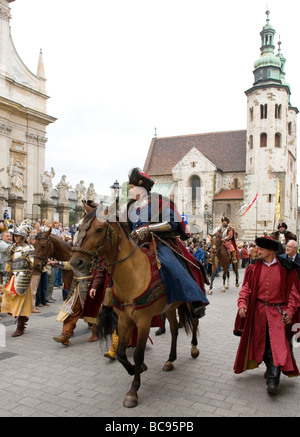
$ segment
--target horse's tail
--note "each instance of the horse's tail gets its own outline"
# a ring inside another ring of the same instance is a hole
[[[187,335],[188,335],[192,334],[193,330],[193,322],[191,312],[187,304],[188,303],[183,303],[178,307],[179,323],[184,329]]]
[[[97,328],[99,339],[100,340],[106,339],[107,337],[108,336],[112,334],[113,328],[113,307],[111,306],[102,305],[97,317]]]

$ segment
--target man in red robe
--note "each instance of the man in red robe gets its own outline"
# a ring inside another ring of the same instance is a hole
[[[264,360],[267,367],[265,374],[268,394],[277,394],[281,370],[287,376],[299,376],[299,371],[295,361],[292,349],[292,337],[299,330],[300,314],[300,283],[297,270],[291,262],[275,256],[279,246],[279,242],[269,237],[256,238],[257,249],[261,258],[247,267],[243,283],[238,299],[238,312],[235,323],[234,334],[241,336],[233,371],[239,373],[255,368]]]

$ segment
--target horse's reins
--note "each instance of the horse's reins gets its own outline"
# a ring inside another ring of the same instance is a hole
[[[183,255],[177,251],[168,243],[164,240],[160,238],[157,234],[151,233],[153,236],[169,248],[177,255],[179,256],[192,265],[199,270],[201,270],[201,268],[195,264],[190,260]]]

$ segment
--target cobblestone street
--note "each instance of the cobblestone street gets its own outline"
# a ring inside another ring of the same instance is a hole
[[[288,378],[282,374],[279,394],[273,398],[268,395],[263,375],[266,366],[238,375],[233,374],[233,365],[239,340],[232,332],[237,309],[236,302],[239,288],[235,288],[233,276],[229,288],[225,293],[221,292],[221,277],[215,279],[213,294],[208,296],[210,302],[204,318],[200,320],[200,356],[194,360],[190,355],[190,339],[180,328],[178,343],[178,355],[174,371],[167,373],[162,371],[162,366],[167,359],[170,346],[170,334],[167,322],[167,333],[155,337],[155,328],[151,329],[150,335],[153,342],[148,341],[145,361],[149,369],[142,375],[142,382],[139,392],[139,405],[133,409],[127,409],[122,406],[123,399],[130,386],[132,379],[118,362],[109,360],[103,356],[107,346],[88,342],[91,332],[87,324],[80,319],[70,346],[65,347],[53,341],[52,337],[61,333],[61,324],[55,319],[62,303],[61,290],[55,289],[53,297],[58,300],[48,307],[43,307],[40,314],[31,314],[25,335],[12,339],[11,334],[15,328],[14,321],[9,315],[1,314],[1,328],[6,330],[6,346],[0,348],[0,365],[2,377],[0,392],[0,417],[7,417],[128,417],[166,417],[170,418],[187,417],[300,417],[300,378]],[[300,347],[294,347],[296,360],[300,365]],[[133,350],[129,348],[128,355],[132,360]],[[241,281],[244,271],[240,269]]]

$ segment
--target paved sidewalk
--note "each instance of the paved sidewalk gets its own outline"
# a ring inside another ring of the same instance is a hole
[[[263,374],[266,366],[236,376],[232,370],[239,339],[231,334],[237,309],[236,302],[239,288],[235,288],[233,276],[230,286],[225,293],[220,292],[221,278],[216,278],[212,295],[208,296],[210,303],[204,318],[200,320],[200,356],[193,360],[190,355],[190,339],[180,328],[178,343],[178,355],[174,371],[167,373],[162,371],[162,366],[167,359],[170,346],[170,334],[167,323],[167,333],[161,336],[155,336],[155,328],[151,329],[152,344],[148,341],[145,361],[149,369],[141,375],[142,382],[139,392],[139,405],[133,409],[127,409],[122,406],[123,399],[130,386],[132,379],[118,362],[112,362],[103,356],[107,346],[88,342],[91,332],[87,324],[80,319],[70,346],[65,347],[53,341],[51,337],[60,334],[62,325],[55,320],[62,303],[61,290],[54,289],[54,297],[58,300],[48,307],[43,307],[40,314],[31,314],[25,335],[13,339],[10,334],[15,330],[14,319],[1,313],[0,328],[6,330],[6,347],[0,347],[1,384],[0,389],[0,417],[91,417],[150,418],[165,417],[175,419],[181,417],[280,417],[290,416],[300,417],[300,378],[288,378],[282,374],[279,394],[273,398],[268,395]],[[300,344],[295,350],[296,360],[300,366]],[[133,350],[129,348],[128,357],[132,358]],[[244,270],[240,269],[241,280]]]

